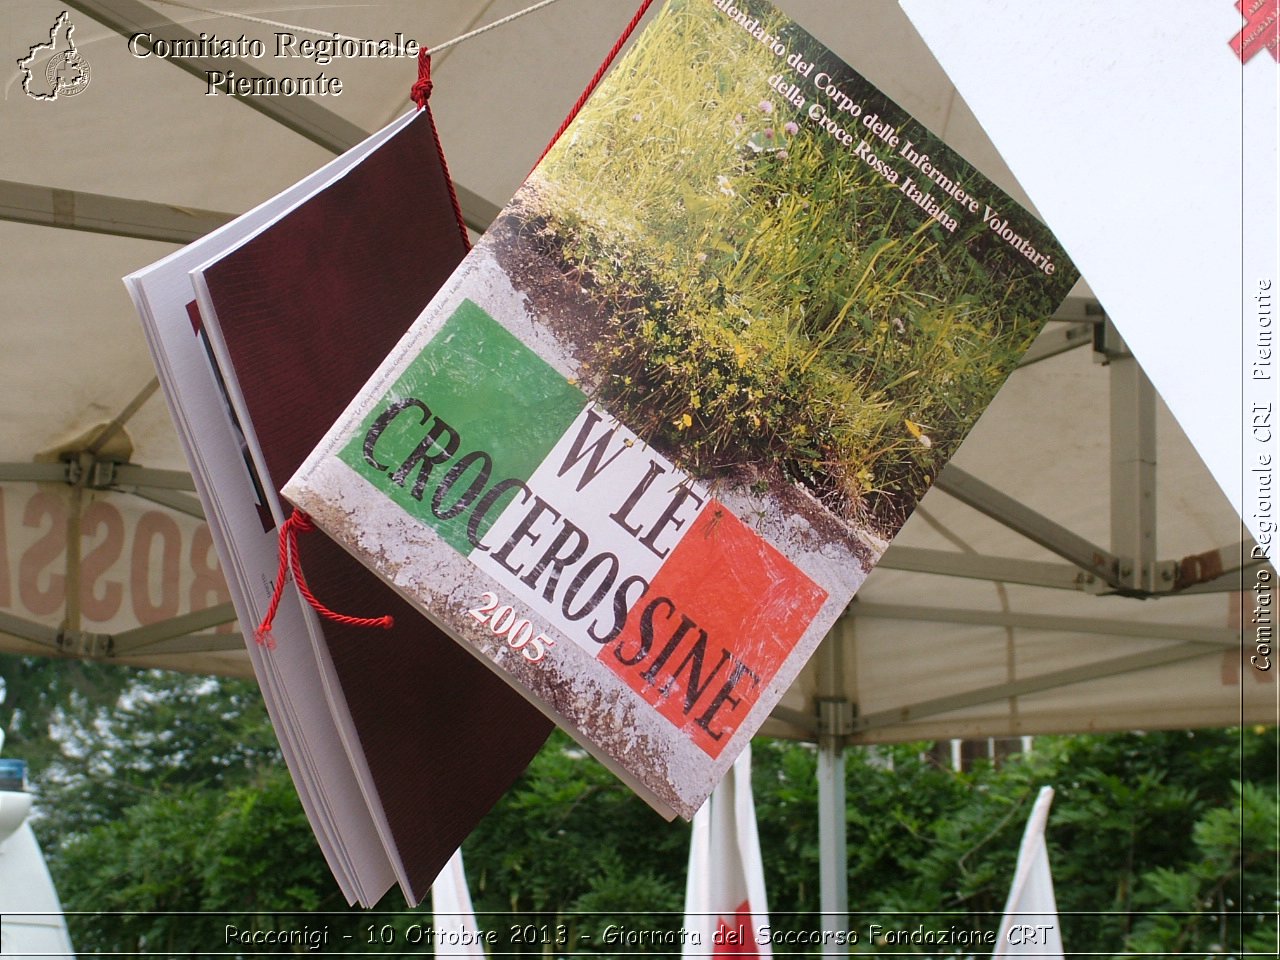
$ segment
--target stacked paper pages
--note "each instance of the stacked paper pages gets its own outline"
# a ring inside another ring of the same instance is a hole
[[[394,615],[392,631],[365,631],[319,619],[293,589],[286,589],[272,629],[273,649],[255,642],[252,632],[267,608],[277,574],[279,527],[287,515],[276,490],[460,260],[466,248],[454,216],[426,111],[403,118],[268,203],[126,280],[145,325],[163,385],[207,515],[254,667],[288,765],[325,856],[348,899],[372,906],[395,880],[416,904],[464,837],[524,767],[550,731],[548,722],[318,532],[300,543],[306,575],[314,590],[336,609]]]

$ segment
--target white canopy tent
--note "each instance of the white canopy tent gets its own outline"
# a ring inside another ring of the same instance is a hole
[[[154,388],[154,369],[120,278],[282,189],[408,108],[413,60],[256,59],[240,65],[133,56],[127,35],[258,37],[271,52],[278,28],[152,0],[8,0],[0,17],[1,47],[22,58],[66,8],[91,80],[77,95],[42,102],[26,96],[16,70],[0,73],[0,231],[4,345],[0,375],[0,650],[231,675],[250,674],[173,427]],[[858,595],[847,616],[765,726],[766,734],[816,740],[822,749],[824,851],[842,850],[841,750],[846,744],[957,737],[1275,722],[1275,675],[1250,669],[1240,641],[1255,575],[1241,523],[1083,284],[1045,332]],[[469,225],[480,230],[515,189],[636,7],[634,0],[561,0],[514,23],[442,52],[435,60],[432,104]],[[779,5],[1013,195],[1026,198],[894,0],[780,0]],[[372,40],[404,34],[434,45],[529,5],[525,0],[391,0],[369,5],[208,0],[221,9]],[[209,97],[203,70],[256,69],[282,77],[327,72],[343,79],[340,97]],[[823,910],[844,910],[842,863],[825,862]]]

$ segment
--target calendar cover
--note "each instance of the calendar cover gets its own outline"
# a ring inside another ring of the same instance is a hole
[[[1048,230],[804,30],[760,0],[670,0],[283,491],[316,523],[603,760],[662,813],[692,816],[794,678],[1077,276]]]

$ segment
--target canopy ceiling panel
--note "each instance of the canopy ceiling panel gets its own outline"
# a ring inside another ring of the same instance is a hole
[[[821,732],[814,704],[823,698],[849,701],[846,729],[854,741],[875,742],[955,736],[1009,736],[1056,731],[1169,728],[1274,721],[1278,689],[1273,676],[1241,663],[1241,603],[1252,604],[1253,570],[1227,575],[1182,596],[1157,583],[1158,597],[1124,596],[1078,570],[1055,588],[1030,584],[1047,569],[1070,570],[1056,554],[935,487],[904,529],[882,565],[870,575],[831,641],[839,655],[815,658],[787,695],[765,732],[808,738]],[[1016,371],[961,448],[953,464],[1091,542],[1107,547],[1111,541],[1110,371],[1085,347]],[[1176,578],[1175,565],[1191,571],[1184,559],[1220,546],[1239,553],[1240,521],[1167,410],[1155,405],[1157,502],[1154,542],[1160,568]],[[977,564],[980,558],[1013,559],[1006,583],[893,569],[917,550]]]
[[[275,43],[276,28],[151,0],[7,0],[0,15],[0,48],[11,63],[46,38],[57,16],[67,9],[92,80],[79,95],[43,102],[25,96],[16,68],[0,75],[0,331],[0,649],[248,676],[243,643],[212,575],[207,535],[137,320],[120,278],[281,190],[404,110],[416,71],[412,60],[253,59],[248,65],[278,76],[337,75],[344,83],[341,96],[262,99],[275,118],[225,95],[207,96],[207,82],[158,57],[136,58],[112,25],[132,23],[167,38],[179,29]],[[1133,369],[1116,348],[1111,366],[1096,363],[1087,345],[1026,367],[1015,374],[884,562],[869,578],[832,640],[800,678],[765,732],[810,738],[826,731],[864,740],[1234,722],[1243,690],[1263,704],[1244,715],[1273,718],[1275,686],[1240,674],[1237,591],[1252,574],[1229,574],[1195,596],[1113,597],[1098,564],[1081,571],[1061,555],[1060,529],[1108,554],[1113,550],[1111,432],[1115,391],[1132,389]],[[552,6],[436,55],[432,104],[470,224],[481,227],[518,186],[635,8],[635,0],[560,0]],[[893,0],[783,0],[782,7],[1015,196],[1026,197]],[[1238,544],[1241,526],[1167,412],[1154,414],[1158,478],[1149,594],[1168,594],[1181,569],[1174,561]],[[257,0],[210,0],[209,6],[361,38],[411,37],[434,45],[525,7],[527,0],[399,0],[363,5],[328,2],[270,5]],[[1088,343],[1102,318],[1084,285],[1034,350]],[[976,508],[971,477],[1049,521],[1034,540]],[[818,722],[822,701],[849,704],[833,727]],[[1205,580],[1217,567],[1189,564]]]

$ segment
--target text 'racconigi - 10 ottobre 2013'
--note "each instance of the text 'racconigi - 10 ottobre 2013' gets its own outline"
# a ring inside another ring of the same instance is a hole
[[[127,40],[129,54],[139,60],[153,59],[194,58],[227,61],[227,69],[205,69],[205,96],[338,96],[344,91],[344,80],[331,71],[322,70],[312,75],[276,77],[255,72],[251,76],[232,69],[250,60],[307,60],[319,67],[327,66],[336,60],[417,57],[420,48],[418,42],[398,32],[391,37],[377,40],[351,38],[334,33],[327,37],[307,38],[286,31],[274,33],[273,43],[243,35],[228,37],[201,32],[197,37],[168,38],[148,32],[133,33]]]

